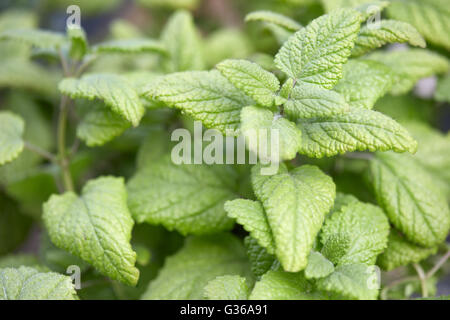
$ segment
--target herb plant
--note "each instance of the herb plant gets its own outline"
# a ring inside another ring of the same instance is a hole
[[[250,1],[244,9],[247,32],[225,28],[205,36],[200,33],[189,10],[178,10],[171,15],[159,35],[151,38],[128,21],[120,20],[113,22],[109,38],[92,46],[81,26],[69,25],[65,33],[36,28],[36,18],[30,12],[10,10],[0,15],[0,84],[2,88],[0,118],[0,280],[0,299],[399,299],[437,296],[437,282],[448,270],[450,248],[446,241],[450,228],[450,136],[438,128],[450,102],[450,10],[445,0],[381,1],[348,0],[292,1],[291,7],[304,9],[314,16],[298,19],[267,9],[266,1]],[[206,128],[218,130],[220,136],[242,137],[249,143],[252,129],[278,133],[277,171],[267,176],[261,149],[248,147],[261,161],[256,164],[174,163],[172,131],[181,127],[193,132],[196,120]],[[416,84],[425,77],[438,78],[436,90],[424,98]],[[29,237],[38,243],[37,254],[26,254],[16,249]],[[172,2],[168,5],[193,9],[198,1]],[[283,6],[276,1],[273,9],[283,11]],[[154,6],[159,1],[141,1]]]

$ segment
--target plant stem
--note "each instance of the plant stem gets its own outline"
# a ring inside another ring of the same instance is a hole
[[[383,300],[387,300],[387,292],[392,288],[405,282],[417,280],[417,277],[415,276],[409,276],[411,277],[407,277],[403,278],[393,281],[387,285],[381,290],[380,297]]]
[[[58,146],[58,157],[60,166],[62,173],[62,177],[64,186],[67,191],[74,191],[74,188],[69,166],[69,162],[67,156],[66,148],[65,144],[66,140],[66,135],[67,119],[68,109],[69,97],[65,95],[62,95],[61,100],[59,113],[57,134]]]
[[[431,278],[446,262],[450,257],[450,250],[448,250],[446,254],[440,258],[436,264],[433,267],[426,275],[427,278]]]
[[[427,277],[422,267],[418,263],[414,263],[413,265],[419,277],[421,284],[422,296],[423,298],[427,298],[428,296]]]
[[[56,158],[53,154],[37,146],[32,144],[29,142],[25,141],[25,145],[24,143],[25,148],[35,153],[48,160],[52,162],[56,162],[57,159]]]

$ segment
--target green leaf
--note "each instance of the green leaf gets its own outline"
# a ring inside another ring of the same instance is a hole
[[[187,238],[184,247],[174,255],[166,259],[165,264],[156,278],[150,284],[142,299],[172,300],[199,299],[203,298],[204,292],[204,288],[208,282],[219,276],[230,275],[240,275],[244,277],[250,275],[250,268],[246,256],[244,248],[239,240],[235,237],[229,234],[217,234],[212,236],[194,237]]]
[[[204,67],[204,63],[202,55],[202,45],[200,37],[193,22],[193,19],[190,13],[186,11],[178,11],[172,15],[164,28],[161,37],[161,39],[170,56],[166,60],[166,68],[168,72],[172,72],[194,70],[202,70]]]
[[[77,60],[81,60],[86,54],[89,50],[89,46],[88,42],[87,37],[84,31],[81,27],[75,25],[67,28],[67,35],[71,43],[70,48],[70,55],[73,59]]]
[[[21,267],[17,269],[9,268],[0,269],[0,300],[78,300],[78,298],[70,277],[51,272],[40,272],[32,268],[26,267]]]
[[[294,32],[303,27],[294,20],[284,15],[270,11],[262,10],[260,11],[255,11],[250,13],[246,15],[245,20],[246,22],[255,21],[261,21],[267,23],[273,24],[282,28],[288,31]]]
[[[59,83],[59,90],[64,94],[68,95],[73,98],[83,98],[91,100],[96,99],[102,100],[111,110],[130,122],[135,126],[138,125],[145,111],[143,106],[136,91],[128,81],[118,75],[110,74],[88,74],[79,79],[71,78],[66,78]]]
[[[394,75],[390,68],[379,62],[367,60],[349,60],[347,64],[344,66],[343,77],[338,83],[334,89],[342,95],[352,108],[359,108],[372,109],[378,99],[385,95],[392,87],[394,79]]]
[[[445,240],[450,228],[450,217],[449,208],[445,197],[430,175],[415,160],[411,155],[403,155],[391,153],[378,153],[370,163],[370,178],[378,202],[387,214],[392,224],[406,236],[408,240],[419,245],[430,247],[438,244]]]
[[[238,223],[242,225],[246,231],[248,231],[253,238],[257,240],[262,247],[266,248],[269,253],[273,254],[275,251],[275,245],[271,230],[267,220],[267,218],[263,208],[260,202],[256,201],[241,199],[237,199],[235,200],[226,202],[224,207],[227,212],[229,217],[236,219]]]
[[[322,290],[336,294],[340,298],[366,300],[375,300],[378,295],[378,285],[374,282],[378,280],[378,277],[374,267],[361,264],[352,264],[348,265],[338,266],[333,273],[326,277],[319,280],[317,283],[318,288]]]
[[[394,81],[394,85],[391,90],[391,93],[397,95],[403,94],[408,92],[414,87],[418,80],[437,74],[447,73],[450,64],[446,58],[433,52],[422,49],[410,49],[408,50],[401,50],[385,52],[378,52],[367,56],[367,59],[378,61],[386,65],[391,68],[395,75]]]
[[[265,248],[259,245],[258,240],[255,239],[249,236],[244,238],[244,243],[247,250],[247,255],[250,261],[252,273],[258,278],[270,270],[277,270],[281,267],[275,256],[271,254],[269,254]]]
[[[93,51],[99,53],[121,53],[128,54],[146,52],[153,52],[163,54],[167,53],[165,46],[159,41],[151,39],[139,38],[135,38],[133,39],[127,39],[113,40],[101,43],[93,48]]]
[[[338,81],[342,76],[342,66],[345,64],[353,46],[359,30],[361,21],[361,16],[357,11],[348,9],[342,9],[320,17],[314,20],[306,27],[297,32],[285,43],[276,56],[275,61],[277,66],[290,77],[303,82],[320,85],[327,89],[331,89]]]
[[[358,150],[359,151],[369,150],[372,151],[381,150],[379,151],[393,150],[397,152],[415,152],[417,147],[417,143],[404,128],[392,119],[378,112],[364,109],[354,109],[349,112],[344,114],[326,118],[318,118],[300,122],[299,125],[302,131],[302,144],[299,153],[312,157],[320,158],[326,156],[332,156]]]
[[[249,289],[246,283],[246,279],[238,275],[226,275],[224,276],[220,276],[208,282],[204,289],[205,291],[205,297],[210,300],[247,300],[249,293]]]
[[[23,135],[25,126],[24,122],[22,118],[8,111],[0,111],[0,165],[10,162],[19,156],[19,154],[23,151],[24,147]]]
[[[447,0],[418,0],[398,1],[392,1],[387,11],[388,16],[394,19],[407,22],[414,26],[430,43],[443,47],[450,51],[450,25],[448,22],[450,18],[450,9],[449,9]]]
[[[253,106],[242,108],[241,115],[241,131],[246,139],[249,150],[256,154],[265,161],[271,160],[275,162],[279,160],[290,160],[296,157],[297,152],[301,145],[301,132],[294,123],[286,119],[273,114],[270,110]]]
[[[228,217],[223,207],[226,201],[237,198],[233,191],[237,177],[229,166],[217,166],[186,164],[175,165],[169,156],[165,156],[159,161],[149,164],[141,169],[132,177],[127,186],[129,194],[129,206],[134,218],[140,223],[145,222],[152,224],[161,224],[169,230],[175,229],[183,234],[205,234],[230,229],[233,225],[233,220]]]
[[[318,117],[326,117],[344,113],[349,110],[349,106],[342,95],[334,91],[325,89],[319,86],[302,84],[301,85],[295,86],[290,93],[290,97],[283,107],[287,116],[294,120],[301,119],[306,119]]]
[[[401,266],[405,266],[411,263],[417,263],[425,259],[429,256],[437,252],[437,247],[433,247],[429,248],[419,246],[412,243],[408,241],[396,231],[394,229],[390,234],[387,248],[378,258],[377,263],[382,269],[389,271]]]
[[[47,270],[43,270],[47,268],[39,264],[39,262],[35,255],[23,253],[19,253],[21,254],[12,254],[0,257],[0,269],[9,268],[18,268],[21,266],[31,267],[38,270],[43,271],[49,271]]]
[[[257,64],[246,60],[233,60],[229,59],[219,63],[216,67],[222,74],[226,78],[235,86],[258,103],[263,106],[270,107],[283,103],[283,98],[277,96],[277,92],[280,88],[280,84],[275,75],[265,70]]]
[[[355,46],[352,52],[352,57],[359,57],[369,52],[374,49],[380,48],[384,45],[391,43],[407,43],[413,46],[417,46],[423,48],[427,47],[425,41],[421,35],[413,26],[408,23],[394,20],[382,20],[376,25],[367,25],[362,27],[355,43]]]
[[[332,273],[334,270],[334,266],[332,262],[327,259],[319,252],[311,251],[311,252],[308,258],[308,263],[304,273],[307,280],[308,279],[317,279],[325,277]]]
[[[100,146],[120,135],[132,125],[130,123],[119,115],[111,111],[110,108],[97,101],[93,101],[86,104],[86,112],[84,115],[77,128],[77,136],[86,143],[88,147]]]
[[[350,194],[346,194],[339,192],[337,192],[336,197],[333,208],[332,209],[329,214],[329,216],[330,216],[336,212],[340,211],[343,207],[352,203],[357,202],[358,202],[358,199],[354,196]]]
[[[360,263],[370,265],[375,264],[377,256],[386,248],[387,244],[390,226],[387,218],[383,211],[378,207],[370,204],[359,202],[353,202],[350,204],[342,207],[340,211],[334,213],[331,217],[326,220],[321,232],[321,241],[324,246],[332,236],[342,236],[349,240],[344,244],[345,248],[344,250],[345,254],[336,259],[331,259],[336,265],[355,264]]]
[[[84,187],[80,198],[74,192],[67,192],[62,195],[53,195],[44,205],[44,212],[43,219],[51,239],[54,244],[91,264],[103,274],[111,278],[129,285],[136,285],[140,273],[134,266],[136,259],[136,254],[130,246],[131,232],[134,223],[128,210],[126,189],[122,178],[106,177],[100,177],[87,183]]]
[[[250,295],[249,300],[311,300],[316,298],[314,294],[310,292],[311,287],[307,281],[301,273],[291,273],[280,271],[269,271],[263,275],[259,281],[255,285]]]
[[[438,84],[435,94],[435,98],[437,101],[450,103],[450,74],[449,74],[439,81]]]
[[[38,48],[47,49],[57,49],[61,47],[66,43],[66,39],[63,34],[51,31],[34,29],[10,29],[0,33],[0,40],[13,40],[18,41],[34,46]]]
[[[252,182],[255,193],[263,205],[275,242],[276,254],[285,271],[293,272],[302,271],[306,266],[309,253],[313,246],[315,238],[323,223],[325,216],[332,207],[335,196],[335,186],[331,178],[314,166],[306,165],[297,168],[289,172],[282,167],[277,175],[269,176],[259,176],[261,167],[257,165],[252,170]]]
[[[363,5],[369,3],[373,3],[378,2],[380,1],[362,0],[321,0],[326,12],[329,12],[339,8],[352,7],[362,6]]]
[[[196,120],[202,121],[204,125],[210,128],[215,128],[224,133],[228,130],[235,131],[239,126],[241,109],[245,106],[254,104],[255,103],[234,86],[217,71],[205,71],[201,72],[188,72],[171,74],[163,77],[152,87],[151,87],[146,95],[149,98],[155,98],[167,104],[168,106],[180,109],[191,116]]]

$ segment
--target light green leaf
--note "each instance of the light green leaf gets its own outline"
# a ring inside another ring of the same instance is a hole
[[[441,102],[446,102],[450,103],[450,74],[449,74],[439,81],[435,94],[435,99]]]
[[[51,272],[41,272],[29,267],[21,267],[17,269],[9,268],[0,269],[0,300],[78,300],[78,298],[70,277]]]
[[[275,246],[272,232],[268,223],[266,215],[260,202],[256,201],[241,199],[238,199],[226,202],[224,207],[227,212],[229,217],[236,219],[238,223],[242,225],[246,231],[248,231],[253,238],[257,240],[262,247],[266,248],[269,253],[273,254],[275,251]]]
[[[100,99],[113,111],[136,126],[138,125],[145,111],[143,106],[136,91],[128,81],[118,75],[112,74],[88,74],[79,79],[71,78],[66,78],[59,83],[59,90],[64,94],[68,95],[73,98],[83,98],[91,100],[96,99]]]
[[[130,123],[119,115],[111,111],[110,108],[97,101],[86,103],[87,110],[77,128],[77,136],[86,143],[88,147],[100,146],[120,135],[132,125]]]
[[[51,239],[54,244],[91,264],[104,275],[128,285],[136,285],[139,277],[139,271],[135,268],[136,254],[130,246],[131,232],[134,223],[128,210],[126,189],[122,178],[102,177],[89,181],[84,187],[80,198],[74,192],[67,192],[62,195],[53,195],[44,205],[43,219]]]
[[[430,247],[438,244],[445,240],[450,228],[450,213],[446,198],[425,169],[410,155],[406,154],[402,155],[391,153],[378,153],[370,163],[370,178],[379,204],[387,214],[392,224],[405,235],[408,240],[419,245]]]
[[[10,29],[0,33],[0,40],[13,40],[18,41],[34,46],[38,48],[47,49],[57,49],[61,47],[66,43],[66,39],[63,34],[51,31],[34,29]]]
[[[334,266],[332,262],[327,259],[319,252],[311,251],[311,252],[308,258],[308,263],[304,273],[307,280],[308,279],[317,279],[325,277],[332,273],[334,270]]]
[[[290,93],[290,96],[288,100],[284,105],[284,109],[287,116],[294,120],[301,119],[306,119],[318,117],[326,117],[344,113],[349,110],[349,106],[342,95],[334,91],[325,89],[319,86],[302,84],[301,85],[295,86]]]
[[[244,239],[244,243],[247,250],[247,255],[250,261],[251,265],[251,269],[254,275],[258,278],[270,270],[276,270],[280,269],[280,265],[275,256],[268,253],[266,249],[258,244],[258,240],[255,239],[249,236]]]
[[[329,214],[329,216],[330,216],[336,212],[340,211],[343,207],[352,203],[357,202],[358,202],[358,199],[354,196],[350,194],[346,194],[339,192],[337,192],[336,197],[333,208],[332,209]]]
[[[0,257],[0,269],[7,268],[18,268],[22,266],[31,267],[37,270],[42,271],[47,271],[45,266],[40,265],[39,261],[35,255],[23,253],[18,253],[20,254],[12,254]]]
[[[301,132],[294,123],[286,119],[273,114],[270,110],[253,106],[242,108],[241,115],[241,133],[245,136],[249,150],[258,155],[260,159],[267,161],[271,159],[275,162],[279,160],[290,160],[296,157],[297,152],[301,145]]]
[[[373,265],[376,261],[376,257],[386,248],[387,244],[390,226],[387,218],[383,211],[378,207],[370,204],[359,202],[353,202],[350,204],[342,207],[340,211],[334,213],[331,217],[326,220],[321,232],[321,241],[324,246],[331,237],[342,236],[348,240],[343,245],[345,254],[341,255],[338,259],[331,259],[336,265],[355,264],[360,263],[368,265]]]
[[[165,264],[154,281],[153,279],[142,298],[150,300],[157,299],[179,300],[180,299],[199,299],[203,298],[204,288],[207,283],[219,276],[228,275],[239,275],[245,277],[250,276],[250,267],[247,260],[244,248],[239,240],[235,237],[229,234],[217,234],[212,236],[196,237],[187,238],[184,247],[174,255],[166,259]]]
[[[346,62],[352,49],[360,27],[361,20],[361,16],[357,11],[349,9],[342,9],[320,17],[314,20],[306,27],[297,32],[285,43],[276,56],[275,61],[278,67],[290,77],[307,83],[320,85],[327,89],[331,89],[338,81],[342,76],[342,67]]]
[[[294,20],[284,15],[270,11],[262,10],[260,11],[255,11],[250,13],[246,15],[245,20],[246,22],[255,21],[260,21],[276,25],[288,31],[294,32],[303,27]]]
[[[430,43],[443,47],[450,51],[450,26],[449,22],[450,16],[450,11],[447,0],[416,0],[400,1],[396,0],[392,1],[387,11],[388,16],[394,19],[407,22],[414,26]]]
[[[280,170],[278,174],[271,176],[260,176],[261,167],[258,165],[252,168],[252,183],[256,195],[263,204],[275,242],[277,256],[285,271],[293,272],[302,271],[306,266],[309,253],[313,246],[315,238],[321,227],[326,215],[333,205],[335,194],[335,186],[331,178],[314,166],[306,165],[297,168],[289,172],[284,168]]]
[[[204,289],[205,291],[205,297],[210,300],[247,300],[249,293],[249,289],[246,283],[246,279],[238,275],[226,275],[224,276],[220,276],[208,282]]]
[[[25,124],[22,118],[8,111],[1,111],[0,114],[0,165],[7,163],[17,158],[24,148],[23,136]]]
[[[202,121],[204,125],[210,128],[215,128],[224,133],[228,130],[235,131],[239,126],[241,109],[245,106],[254,104],[255,103],[234,86],[217,71],[204,71],[202,72],[188,72],[171,74],[161,78],[148,92],[146,95],[149,99],[155,98],[167,104],[168,106],[178,108],[190,115],[196,120]]]
[[[70,55],[73,59],[77,60],[81,60],[84,56],[88,52],[89,48],[87,37],[84,31],[81,27],[75,25],[67,28],[67,35],[71,43],[70,48]]]
[[[301,273],[291,273],[280,271],[269,271],[263,275],[259,281],[255,285],[250,295],[249,300],[311,300],[315,298],[314,294],[310,292],[312,288],[310,285]]]
[[[378,99],[385,95],[392,87],[394,79],[394,75],[390,68],[379,62],[367,60],[349,60],[347,64],[344,66],[343,77],[333,89],[343,95],[351,107],[358,108],[372,109]]]
[[[134,53],[149,52],[153,52],[163,54],[167,53],[165,46],[159,41],[151,39],[141,38],[136,38],[134,39],[127,39],[113,40],[101,43],[97,45],[93,48],[93,51],[99,53],[122,53],[129,54]]]
[[[170,230],[174,229],[184,234],[205,234],[230,229],[233,225],[233,220],[228,217],[223,207],[225,202],[237,197],[233,191],[237,178],[231,168],[225,165],[217,166],[186,164],[175,165],[169,156],[165,156],[159,161],[149,164],[141,169],[132,177],[127,186],[129,194],[129,206],[134,218],[140,223],[145,222],[152,224],[161,224]]]
[[[166,60],[166,68],[168,72],[172,72],[194,70],[200,70],[204,69],[204,63],[202,55],[202,45],[200,37],[193,22],[193,19],[190,13],[186,11],[178,11],[172,15],[164,28],[161,37],[161,39],[170,56]]]
[[[437,252],[437,247],[433,247],[429,248],[419,246],[412,243],[408,241],[396,231],[393,229],[389,236],[388,246],[384,252],[378,257],[377,264],[383,269],[389,271],[401,266],[405,266],[411,263],[417,263],[425,259],[429,256]]]
[[[360,151],[368,150],[372,151],[381,150],[379,151],[393,150],[397,152],[415,152],[417,147],[417,143],[404,128],[392,119],[378,112],[364,109],[354,109],[349,112],[344,114],[326,118],[318,118],[300,122],[299,125],[302,131],[302,144],[299,153],[312,157],[320,158],[326,156],[331,156],[357,150]]]
[[[359,300],[375,300],[378,295],[378,284],[377,286],[378,277],[374,267],[361,264],[352,264],[348,265],[338,266],[333,273],[325,278],[320,279],[317,283],[318,288],[338,295],[339,298],[343,298]]]
[[[374,49],[380,48],[384,45],[391,43],[407,43],[413,46],[417,46],[423,48],[427,47],[425,41],[421,35],[413,26],[408,23],[394,20],[382,20],[375,25],[367,25],[362,27],[355,43],[355,46],[352,52],[352,56],[355,57],[361,56],[369,52]]]
[[[326,12],[329,12],[339,8],[342,8],[349,7],[347,8],[361,6],[368,3],[376,2],[378,1],[368,0],[321,0]]]
[[[406,93],[411,90],[420,79],[437,74],[446,73],[449,69],[449,63],[446,58],[433,52],[422,49],[411,49],[407,50],[401,50],[385,52],[378,52],[367,56],[367,59],[381,62],[391,68],[395,75],[394,81],[394,85],[391,90],[392,94],[398,95]]]
[[[277,96],[277,92],[280,88],[280,84],[275,75],[265,70],[257,64],[246,60],[233,60],[229,59],[219,63],[216,67],[222,74],[226,78],[234,85],[262,106],[271,107],[283,103],[283,98]]]

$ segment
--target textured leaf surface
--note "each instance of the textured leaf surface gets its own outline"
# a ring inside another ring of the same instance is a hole
[[[259,11],[255,11],[250,13],[246,15],[245,20],[246,22],[253,21],[260,21],[276,25],[282,28],[292,32],[299,30],[302,26],[294,20],[288,17],[278,13],[270,11],[264,10]]]
[[[402,155],[391,153],[379,153],[370,164],[370,171],[371,181],[379,204],[387,214],[392,224],[406,236],[411,242],[428,247],[438,244],[444,240],[450,228],[450,214],[446,198],[428,173],[409,154]]]
[[[267,218],[261,203],[257,201],[242,199],[238,199],[226,202],[224,207],[227,212],[229,217],[236,219],[238,223],[242,225],[246,231],[248,231],[252,237],[258,241],[261,246],[267,249],[269,253],[274,253],[275,249],[275,245],[271,230],[267,220]]]
[[[67,28],[67,35],[70,41],[70,55],[74,60],[79,60],[88,52],[89,48],[87,37],[83,29],[75,25]]]
[[[349,110],[349,106],[342,95],[334,91],[325,89],[316,85],[312,85],[300,84],[302,85],[295,86],[290,93],[290,96],[288,100],[284,105],[284,109],[287,116],[294,120],[301,119],[306,119],[318,117],[326,117],[344,113]]]
[[[204,67],[204,63],[202,55],[202,44],[198,32],[195,27],[191,14],[186,11],[179,11],[171,16],[164,29],[161,36],[161,40],[169,54],[168,58],[165,65],[168,72],[172,72],[194,70],[202,70]]]
[[[244,239],[245,246],[247,250],[247,255],[250,261],[251,265],[251,269],[254,275],[258,278],[270,270],[277,270],[281,267],[274,255],[268,253],[266,249],[258,244],[257,240],[249,236]]]
[[[103,145],[121,134],[132,125],[130,123],[119,115],[111,111],[108,107],[97,101],[95,101],[86,105],[90,108],[83,117],[77,128],[77,136],[86,143],[90,147]]]
[[[266,161],[273,159],[274,161],[283,160],[290,160],[296,157],[297,152],[301,145],[301,133],[296,124],[284,118],[276,116],[269,110],[252,106],[242,108],[241,115],[241,131],[245,137],[250,150]]]
[[[43,218],[51,239],[54,244],[88,262],[105,275],[129,285],[134,285],[138,282],[139,272],[134,266],[136,259],[136,254],[130,246],[131,232],[134,223],[128,210],[126,189],[122,178],[102,177],[97,179],[89,181],[85,186],[80,197],[71,191],[61,195],[53,195],[44,205],[44,213]]]
[[[165,264],[159,273],[156,279],[151,282],[146,292],[142,298],[151,300],[156,299],[166,299],[170,300],[189,299],[202,299],[204,294],[204,287],[212,280],[219,276],[230,275],[240,275],[245,277],[250,274],[250,267],[243,247],[239,240],[230,234],[217,234],[213,236],[188,238],[183,248],[171,257],[167,258]]]
[[[379,151],[393,150],[397,152],[415,152],[417,147],[417,143],[404,128],[392,119],[378,112],[364,109],[355,109],[344,114],[326,118],[318,118],[300,122],[299,126],[302,131],[302,145],[299,152],[310,157],[318,157],[331,156],[357,150],[361,151],[368,150],[372,151],[381,150]]]
[[[247,300],[249,293],[249,289],[246,283],[246,279],[240,276],[236,275],[227,275],[223,276],[220,276],[209,282],[204,288],[205,292],[205,297],[210,300]]]
[[[13,160],[18,157],[23,150],[24,146],[23,136],[25,124],[22,118],[8,111],[1,111],[0,114],[0,165],[2,165]]]
[[[276,94],[280,87],[279,81],[275,75],[265,70],[257,64],[246,60],[225,60],[217,65],[216,67],[222,74],[226,78],[234,85],[261,105],[264,106],[270,107],[277,104],[277,100],[282,98],[278,97]]]
[[[311,287],[301,273],[291,273],[280,271],[269,271],[263,275],[259,281],[257,281],[249,298],[251,300],[309,300],[314,299],[314,295],[310,293]]]
[[[377,275],[374,268],[361,264],[352,264],[346,265],[338,266],[332,274],[325,278],[320,279],[317,284],[319,289],[334,293],[344,298],[358,300],[375,300],[378,295],[378,289],[373,288],[374,284],[373,279],[377,279]]]
[[[153,52],[165,54],[166,50],[163,44],[156,40],[143,38],[141,39],[127,39],[113,40],[99,44],[93,48],[93,52],[104,53],[130,53]]]
[[[379,207],[369,204],[359,202],[355,202],[343,207],[340,211],[334,213],[330,218],[326,220],[321,232],[321,241],[324,246],[330,238],[334,236],[343,236],[346,241],[344,251],[345,253],[338,258],[332,260],[336,265],[355,264],[360,263],[368,265],[373,265],[376,261],[376,257],[386,248],[387,244],[390,226],[387,218],[384,213]]]
[[[446,73],[449,68],[449,63],[446,58],[435,53],[424,49],[411,49],[409,50],[404,50],[385,52],[380,52],[371,54],[367,58],[371,60],[375,60],[385,64],[386,65],[391,68],[395,75],[394,81],[394,85],[391,90],[391,93],[397,95],[403,94],[411,90],[417,82],[419,80],[423,78],[438,74]]]
[[[304,273],[307,279],[317,279],[325,277],[332,273],[334,270],[334,266],[332,262],[327,259],[319,252],[311,251],[311,252],[308,258],[308,263]]]
[[[388,8],[387,14],[394,19],[408,22],[417,28],[422,35],[431,43],[444,47],[448,50],[450,50],[450,9],[446,0],[414,0],[402,1],[394,0]]]
[[[59,85],[59,90],[64,94],[68,95],[73,98],[83,98],[91,100],[96,99],[100,99],[113,111],[136,126],[138,125],[143,115],[145,110],[141,102],[137,93],[131,84],[126,80],[118,75],[110,74],[90,74],[82,77],[81,79],[67,78],[61,81]]]
[[[147,222],[153,224],[161,224],[170,230],[174,229],[184,234],[205,234],[230,229],[234,221],[228,217],[223,207],[226,201],[237,197],[233,192],[236,182],[236,174],[227,166],[190,165],[190,164],[175,165],[170,157],[166,156],[158,162],[154,162],[139,170],[133,178],[128,182],[129,202],[130,209],[135,219],[139,222]]]
[[[226,129],[235,130],[239,127],[241,109],[245,106],[254,104],[252,100],[246,96],[233,85],[217,71],[201,72],[192,72],[176,73],[164,77],[150,89],[146,96],[150,98],[154,97],[172,107],[178,108],[190,115],[196,120],[202,121],[205,126],[212,128],[216,128],[225,133]]]
[[[351,107],[358,108],[372,109],[378,99],[385,95],[391,88],[393,84],[394,76],[390,68],[378,62],[365,60],[351,60],[344,66],[343,77],[333,89],[343,95]]]
[[[51,31],[42,30],[34,29],[10,29],[0,33],[0,40],[11,40],[20,41],[39,48],[46,49],[58,48],[65,44],[66,40],[63,34]]]
[[[389,271],[394,269],[398,267],[407,265],[411,263],[416,263],[427,258],[429,256],[433,254],[437,251],[437,247],[433,247],[429,248],[419,246],[409,242],[397,232],[394,229],[390,234],[387,249],[378,257],[377,264],[383,269]]]
[[[388,20],[381,20],[378,25],[367,25],[362,27],[355,43],[355,46],[352,52],[352,56],[356,57],[361,56],[371,51],[371,50],[379,48],[388,43],[407,43],[413,46],[416,46],[424,48],[426,45],[425,41],[419,32],[411,25],[402,21]]]
[[[278,67],[290,77],[300,81],[323,86],[324,88],[331,89],[342,76],[342,66],[346,61],[352,49],[360,27],[361,16],[357,11],[349,9],[342,9],[320,17],[312,21],[307,27],[302,29],[296,33],[285,43],[276,56],[275,61]]]
[[[303,270],[307,264],[307,259],[315,238],[321,227],[325,216],[332,207],[335,196],[335,186],[331,178],[314,166],[305,165],[288,172],[281,168],[278,174],[271,176],[259,176],[259,166],[254,167],[252,173],[252,182],[255,193],[262,202],[274,237],[277,256],[285,271],[295,272]]]
[[[67,276],[51,272],[40,272],[35,269],[28,267],[20,267],[18,268],[6,268],[0,269],[0,300],[78,300],[71,278]]]

